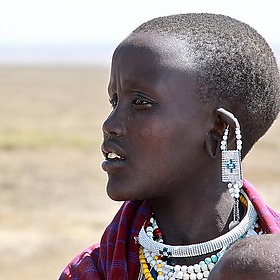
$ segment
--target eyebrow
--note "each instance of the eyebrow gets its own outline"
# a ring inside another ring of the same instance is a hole
[[[122,88],[129,89],[134,89],[134,90],[141,87],[142,89],[144,86],[145,85],[141,82],[134,80],[128,79],[124,79],[126,80],[122,81],[121,86]],[[108,89],[116,88],[116,83],[115,81],[108,83]]]

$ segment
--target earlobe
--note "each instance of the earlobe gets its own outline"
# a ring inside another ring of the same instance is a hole
[[[213,130],[208,133],[207,132],[205,143],[206,149],[208,153],[211,158],[214,158],[219,154],[220,150],[220,143],[221,139],[220,135],[215,135],[214,131]]]
[[[208,153],[211,158],[215,158],[216,156],[220,154],[220,146],[224,131],[227,126],[227,123],[225,123],[224,119],[218,114],[217,113],[214,121],[213,128],[208,132],[206,136],[205,143],[206,149]]]

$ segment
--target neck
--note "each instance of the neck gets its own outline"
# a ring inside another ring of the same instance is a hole
[[[179,196],[175,192],[167,197],[169,198],[164,197],[151,200],[150,202],[157,222],[164,235],[164,243],[172,245],[185,245],[194,244],[210,240],[228,232],[228,225],[231,219],[233,202],[230,195],[224,185],[221,184],[215,187],[215,192],[213,186],[203,187],[203,191],[199,188],[192,188],[192,193],[190,194],[179,193]]]

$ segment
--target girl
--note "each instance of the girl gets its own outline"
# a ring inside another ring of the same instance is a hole
[[[99,244],[95,244],[80,254],[66,268],[59,279],[159,279],[208,279],[211,270],[233,243],[247,236],[280,232],[279,215],[265,205],[251,184],[242,177],[241,161],[260,137],[266,132],[278,115],[280,102],[279,73],[273,53],[263,38],[248,25],[226,16],[210,14],[181,14],[153,19],[143,24],[135,30],[117,47],[112,58],[111,73],[108,89],[112,111],[103,125],[104,140],[101,148],[105,159],[101,167],[108,173],[107,193],[112,199],[125,202],[105,231]]]

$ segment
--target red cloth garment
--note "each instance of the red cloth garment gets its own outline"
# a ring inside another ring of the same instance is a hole
[[[59,280],[73,279],[74,280],[126,280],[137,279],[140,270],[138,246],[134,239],[138,234],[145,221],[150,218],[151,212],[149,205],[146,201],[130,202],[127,201],[123,203],[113,220],[106,229],[101,239],[100,244],[96,244],[88,248],[71,261],[60,276]]]
[[[243,188],[253,205],[258,215],[259,221],[259,223],[264,232],[273,234],[278,233],[280,233],[280,214],[275,211],[266,205],[265,203],[252,184],[248,181],[244,179],[243,182]]]
[[[140,230],[145,221],[150,219],[151,214],[151,210],[147,201],[129,202],[123,204],[116,215],[113,220],[106,229],[101,239],[100,244],[96,244],[88,248],[80,254],[73,260],[69,263],[60,276],[59,280],[65,280],[69,279],[76,280],[132,280],[137,279],[140,269],[138,254],[139,245],[135,243],[134,237],[138,236]],[[244,180],[244,189],[255,208],[258,214],[260,226],[267,233],[280,233],[280,214],[265,205],[262,199],[255,189],[248,181]]]

